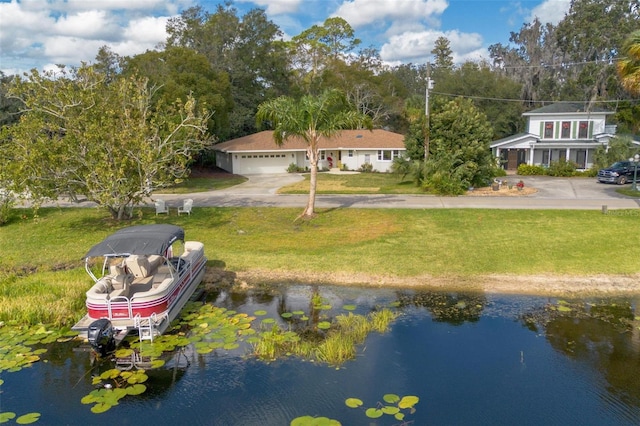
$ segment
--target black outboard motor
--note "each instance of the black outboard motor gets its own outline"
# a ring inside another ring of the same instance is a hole
[[[111,323],[108,319],[100,319],[91,323],[88,329],[87,334],[88,340],[91,346],[100,356],[104,357],[110,352],[114,351],[116,345],[114,335],[115,335],[113,327]]]

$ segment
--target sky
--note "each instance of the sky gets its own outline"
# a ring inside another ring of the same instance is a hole
[[[430,52],[436,39],[443,36],[449,40],[455,63],[488,58],[488,47],[496,43],[508,44],[510,32],[519,32],[523,25],[531,22],[536,16],[541,22],[557,24],[568,10],[571,0],[302,0],[235,0],[233,4],[240,17],[253,8],[265,9],[268,18],[278,26],[287,40],[316,24],[321,25],[328,17],[340,16],[352,26],[363,48],[374,47],[379,51],[383,61],[391,65],[406,63],[422,64],[434,59]],[[99,48],[105,45],[121,56],[132,56],[155,48],[166,39],[166,22],[189,7],[198,5],[213,13],[222,0],[0,0],[0,69],[5,75],[20,74],[34,68],[40,71],[51,69],[57,65],[76,66],[94,61]]]

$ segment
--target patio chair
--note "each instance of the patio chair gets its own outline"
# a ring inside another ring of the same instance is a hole
[[[193,205],[193,200],[191,199],[185,199],[182,207],[178,207],[178,216],[182,213],[186,213],[190,215]]]
[[[168,215],[169,211],[168,208],[167,208],[164,200],[155,200],[155,202],[156,216],[163,213]]]

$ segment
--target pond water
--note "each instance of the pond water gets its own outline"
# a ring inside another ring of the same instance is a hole
[[[151,425],[164,424],[268,426],[285,426],[301,416],[326,417],[347,425],[567,425],[639,425],[640,419],[640,311],[638,299],[560,301],[547,298],[335,287],[287,286],[278,291],[263,290],[234,295],[223,291],[208,296],[210,304],[264,318],[272,318],[283,328],[291,327],[291,320],[281,316],[282,312],[309,312],[312,295],[319,291],[324,307],[319,316],[306,321],[333,321],[338,314],[365,314],[385,306],[401,313],[387,333],[372,333],[357,349],[357,358],[337,367],[293,357],[264,362],[248,355],[248,343],[199,355],[190,344],[172,355],[163,367],[147,371],[146,392],[127,396],[107,411],[96,415],[81,400],[96,387],[91,378],[114,367],[110,359],[92,363],[91,354],[75,343],[50,344],[41,361],[15,372],[1,372],[0,412],[41,413],[37,424],[102,425]],[[374,419],[366,416],[366,408],[387,406],[386,394],[420,398],[402,421],[386,414]],[[357,398],[363,405],[352,409],[344,403],[349,398]],[[259,317],[251,326],[266,329],[273,325],[258,327]]]

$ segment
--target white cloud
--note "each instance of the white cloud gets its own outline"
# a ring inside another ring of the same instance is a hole
[[[278,15],[298,12],[303,1],[304,0],[236,0],[240,3],[251,3],[256,4],[259,8],[263,8],[268,15]]]
[[[377,0],[353,0],[345,1],[333,14],[333,16],[339,16],[346,20],[354,29],[374,23],[393,21],[399,23],[401,20],[405,25],[409,25],[413,22],[424,21],[431,22],[434,26],[438,24],[438,17],[445,11],[448,6],[447,0],[397,0],[393,1]]]
[[[408,32],[390,37],[389,41],[383,45],[380,51],[381,58],[386,62],[392,63],[398,61],[408,61],[412,62],[423,63],[433,59],[432,51],[436,40],[440,37],[445,37],[450,43],[449,47],[452,51],[453,59],[455,63],[461,63],[467,60],[477,60],[488,57],[486,50],[482,47],[483,39],[481,35],[476,33],[464,33],[457,30],[443,32],[432,30],[426,30],[418,32]]]
[[[527,19],[528,22],[532,22],[537,17],[542,24],[549,23],[556,25],[564,18],[569,9],[571,4],[571,0],[545,0],[533,9]]]
[[[145,49],[154,47],[158,43],[166,40],[167,35],[166,31],[166,27],[169,17],[146,17],[139,19],[130,21],[125,29],[124,28],[121,40],[137,42],[149,46]],[[130,53],[118,53],[127,55]]]
[[[86,39],[105,38],[112,38],[117,37],[119,29],[118,24],[114,22],[113,17],[109,17],[106,11],[90,10],[61,16],[51,28],[51,33],[62,35],[69,37],[78,37]]]
[[[14,74],[33,68],[45,69],[52,64],[63,64],[69,66],[78,66],[82,62],[92,62],[101,46],[108,45],[115,53],[125,56],[134,55],[156,47],[160,43],[166,40],[166,24],[169,18],[176,15],[182,8],[194,5],[194,0],[50,0],[46,2],[39,0],[13,0],[9,3],[0,2],[0,14],[2,21],[0,28],[0,69],[7,74]]]

